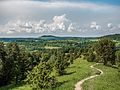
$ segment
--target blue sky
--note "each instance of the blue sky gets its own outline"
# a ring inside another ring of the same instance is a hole
[[[4,0],[0,1],[0,37],[37,37],[45,34],[49,34],[61,36],[83,36],[87,37],[92,36],[99,36],[103,35],[110,34],[120,33],[120,11],[119,13],[120,7],[120,0]]]
[[[87,2],[96,3],[109,4],[116,5],[120,5],[120,0],[32,0],[35,1],[42,1],[46,2],[59,1],[63,1],[76,2]]]

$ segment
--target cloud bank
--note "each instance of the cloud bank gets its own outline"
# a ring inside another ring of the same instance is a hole
[[[111,23],[106,24],[106,26],[102,26],[98,24],[96,23],[98,22],[93,21],[88,25],[90,26],[80,26],[78,23],[74,22],[73,22],[67,18],[66,14],[62,14],[64,15],[54,16],[51,21],[52,22],[47,22],[47,20],[40,20],[39,22],[35,21],[28,21],[14,20],[10,21],[6,24],[0,27],[0,32],[1,30],[0,35],[3,36],[1,35],[6,36],[16,36],[20,35],[20,36],[24,35],[29,37],[29,35],[33,35],[33,36],[35,35],[40,36],[46,34],[51,34],[64,35],[64,34],[69,35],[76,34],[74,35],[79,35],[79,36],[83,34],[83,35],[87,33],[91,33],[98,32],[98,33],[102,32],[106,33],[106,30],[112,33],[114,32],[112,31],[119,32],[120,32],[120,25],[116,25],[116,26]]]

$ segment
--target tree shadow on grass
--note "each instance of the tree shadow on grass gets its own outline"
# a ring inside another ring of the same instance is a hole
[[[118,67],[114,65],[109,65],[109,64],[105,66],[110,67],[115,69],[118,69]]]
[[[23,82],[23,84],[19,84],[19,85],[12,84],[0,87],[0,90],[11,90],[15,88],[20,87],[26,84],[24,84]]]
[[[56,87],[60,87],[60,86],[65,84],[66,83],[70,81],[68,79],[67,81],[59,82],[57,83]],[[55,90],[55,89],[54,88],[54,90]]]
[[[74,73],[76,73],[76,71],[72,71],[74,72],[65,73],[64,75],[70,75]]]

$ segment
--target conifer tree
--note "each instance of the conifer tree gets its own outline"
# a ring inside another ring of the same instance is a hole
[[[28,73],[27,80],[26,80],[28,84],[30,84],[33,89],[39,90],[44,88],[45,89],[54,87],[56,84],[56,80],[54,76],[51,76],[52,69],[50,65],[51,64],[46,63],[48,62],[42,61],[38,64],[38,65],[33,68],[33,70]]]
[[[95,49],[97,56],[99,56],[101,60],[103,60],[104,65],[108,65],[107,64],[109,61],[113,66],[115,63],[115,53],[116,49],[115,44],[112,40],[106,38],[102,38],[104,39],[99,40],[96,46],[96,49]]]

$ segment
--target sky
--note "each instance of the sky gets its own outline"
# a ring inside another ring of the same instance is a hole
[[[4,38],[5,37],[38,37],[43,35],[47,35],[66,36],[87,37],[93,37],[106,35],[111,34],[120,34],[120,11],[119,13],[120,7],[120,0],[0,0],[0,37]]]

